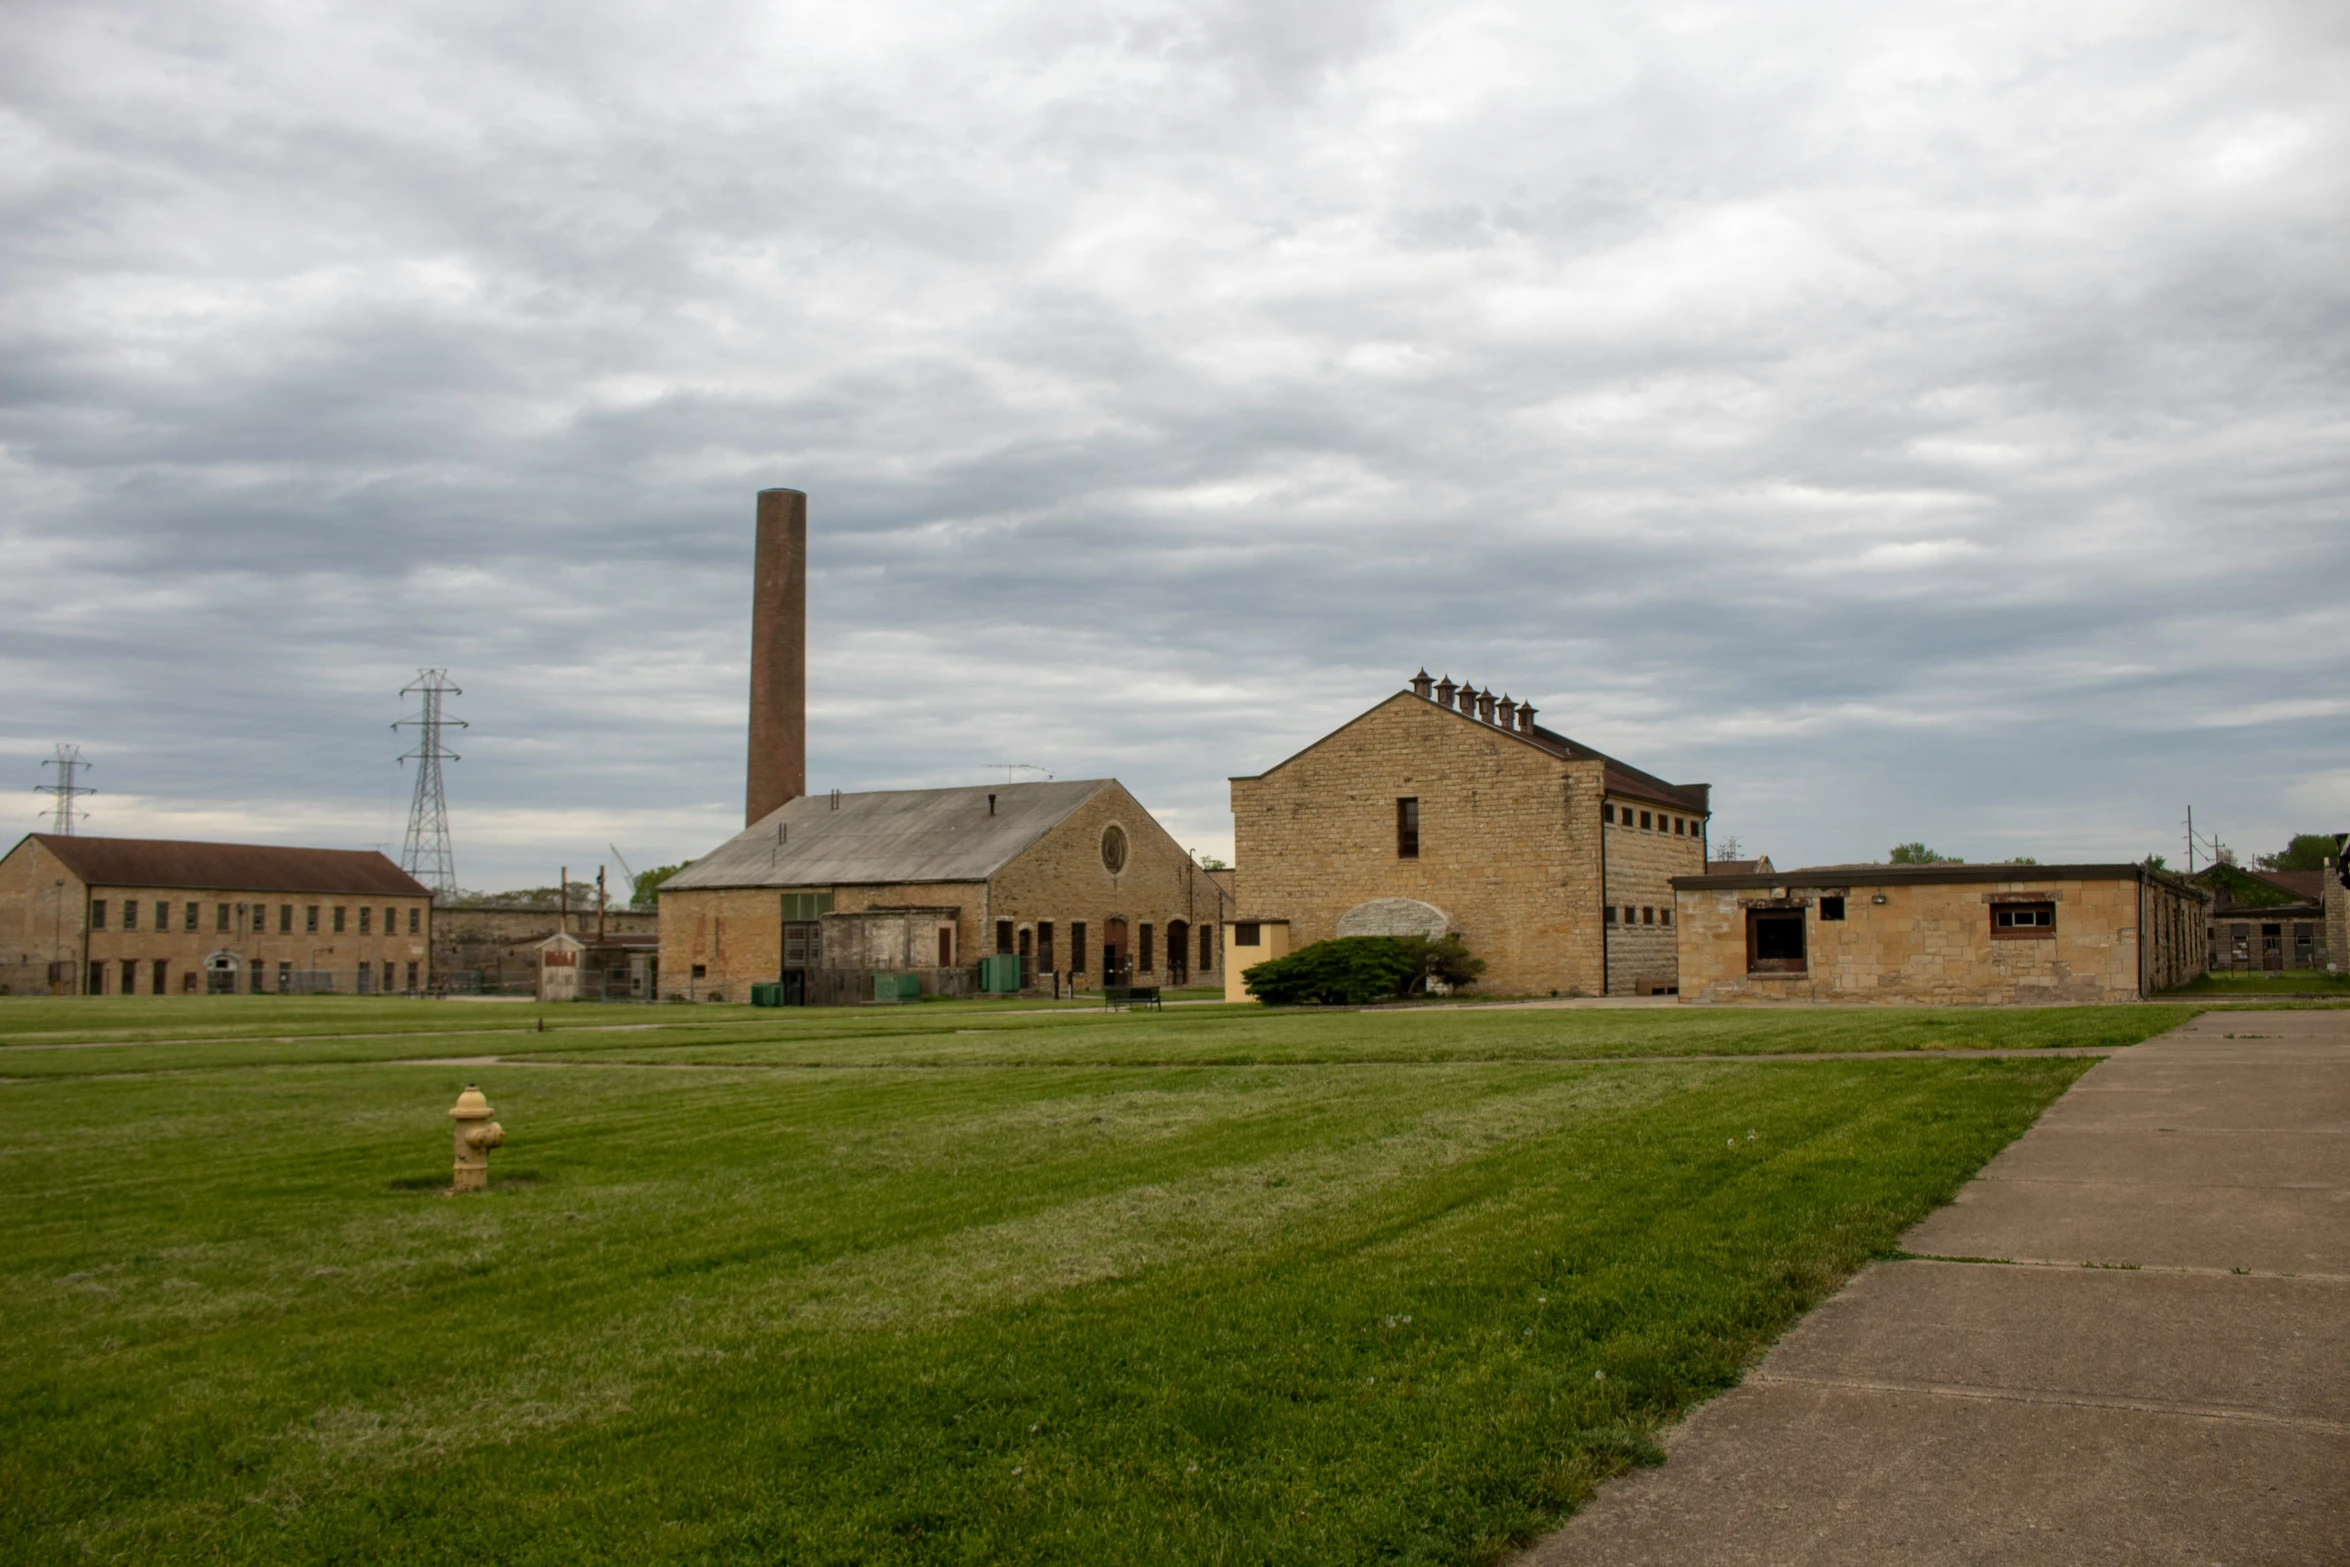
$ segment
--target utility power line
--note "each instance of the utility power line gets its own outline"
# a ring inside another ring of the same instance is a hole
[[[48,813],[59,835],[74,836],[76,820],[88,814],[76,809],[74,802],[78,797],[92,795],[97,791],[77,783],[79,771],[95,765],[81,758],[79,746],[60,743],[55,746],[55,755],[41,766],[58,768],[57,783],[37,785],[35,790],[54,796],[54,804]]]
[[[434,890],[436,900],[453,899],[458,893],[441,762],[462,760],[441,743],[444,727],[466,728],[465,722],[445,717],[443,699],[463,692],[447,680],[446,669],[426,669],[399,694],[420,696],[421,717],[394,722],[392,728],[415,727],[423,731],[417,748],[401,756],[400,761],[417,760],[419,767],[402,853],[401,867]]]

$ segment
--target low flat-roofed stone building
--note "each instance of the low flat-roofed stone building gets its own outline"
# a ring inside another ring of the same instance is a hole
[[[1490,994],[1648,994],[1669,992],[1677,982],[1672,877],[1704,872],[1710,785],[1671,783],[1534,723],[1534,708],[1421,672],[1402,690],[1264,773],[1230,779],[1239,888],[1236,921],[1285,921],[1298,948],[1339,935],[1451,931],[1488,965],[1478,988]]]
[[[36,833],[23,838],[0,863],[0,979],[15,993],[127,995],[342,992],[364,994],[416,993],[430,988],[432,907],[428,890],[379,852]]]
[[[1675,879],[1683,1002],[1823,1001],[1940,1004],[2072,1004],[2143,999],[2190,980],[2204,969],[2206,891],[2183,878],[2136,864],[1898,866],[1861,864]]]
[[[590,902],[583,907],[520,902],[473,900],[436,906],[433,922],[433,970],[443,986],[456,993],[527,994],[538,988],[541,946],[554,934],[567,934],[581,939],[592,953],[582,977],[583,991],[599,996],[653,998],[652,968],[657,954],[658,915],[652,910],[613,906],[600,911]]]
[[[1177,985],[1214,975],[1225,901],[1223,890],[1115,779],[811,795],[793,799],[663,882],[660,892],[660,989],[666,998],[744,1001],[753,983],[781,982],[787,1004],[871,1001],[875,975],[914,973],[924,994],[968,994],[982,955],[1017,954],[1025,986],[1056,991],[1104,983]]]

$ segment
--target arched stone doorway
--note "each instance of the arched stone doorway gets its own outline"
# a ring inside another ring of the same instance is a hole
[[[221,951],[209,955],[204,962],[206,992],[210,994],[235,994],[238,989],[238,980],[243,964],[235,954]]]

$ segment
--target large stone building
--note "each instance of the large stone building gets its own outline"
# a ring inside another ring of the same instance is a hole
[[[596,997],[651,999],[655,993],[654,956],[658,923],[656,911],[626,908],[562,907],[523,902],[468,902],[436,908],[433,924],[433,970],[450,989],[463,993],[536,993],[540,983],[541,949],[548,938],[564,933],[583,940],[590,963],[581,978],[583,993]]]
[[[20,841],[0,863],[0,980],[14,993],[128,995],[342,991],[363,994],[415,993],[430,987],[432,910],[428,890],[379,852],[35,834]]]
[[[1951,1004],[2111,1002],[2144,998],[2190,980],[2204,968],[2206,891],[2183,878],[2140,865],[1860,864],[1750,874],[1686,876],[1675,880],[1683,1002],[1788,1000]]]
[[[2198,873],[2192,878],[2211,894],[2207,923],[2210,969],[2223,972],[2280,974],[2288,970],[2325,969],[2330,960],[2323,889],[2330,872],[2245,869],[2223,862]]]
[[[665,997],[744,1001],[753,983],[782,982],[787,1000],[835,1004],[872,1000],[875,976],[914,974],[923,994],[966,994],[981,955],[1016,954],[1026,987],[1056,991],[1102,983],[1177,985],[1213,975],[1225,898],[1221,889],[1115,779],[804,796],[788,801],[661,884],[659,981]]]
[[[1230,781],[1238,874],[1238,921],[1284,921],[1296,947],[1343,934],[1456,932],[1488,965],[1480,988],[1495,994],[1646,994],[1670,992],[1678,982],[1672,878],[1703,872],[1711,786],[1668,782],[1534,723],[1535,708],[1421,672],[1401,691],[1273,768]]]

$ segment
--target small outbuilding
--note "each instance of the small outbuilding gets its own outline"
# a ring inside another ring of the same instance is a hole
[[[1940,1004],[2087,1003],[2143,999],[2192,979],[2204,966],[2206,891],[2183,878],[2142,865],[1859,865],[1675,878],[1683,1002],[1816,1001]]]

